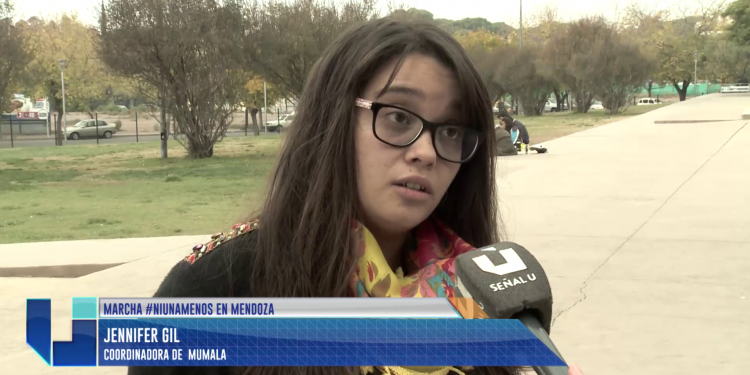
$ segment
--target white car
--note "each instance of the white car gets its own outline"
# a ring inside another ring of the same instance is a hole
[[[272,120],[266,123],[266,127],[269,132],[277,132],[281,133],[284,128],[288,128],[292,123],[295,117],[295,111],[290,114],[286,115],[282,115],[276,120]]]
[[[548,99],[545,104],[543,112],[556,112],[557,110],[557,103]]]
[[[604,108],[601,102],[597,101],[593,101],[591,107],[588,109],[593,110],[600,110],[604,109]]]
[[[642,98],[638,100],[637,105],[654,105],[659,104],[658,100],[653,98]]]
[[[721,93],[746,93],[750,92],[750,85],[747,83],[735,83],[737,84],[726,85],[722,85],[721,89],[720,90]]]

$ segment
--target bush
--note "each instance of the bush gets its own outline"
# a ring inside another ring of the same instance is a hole
[[[132,111],[140,113],[151,113],[152,111],[153,110],[144,105],[139,105],[132,108]],[[158,112],[158,110],[155,110],[155,112]]]
[[[118,121],[115,121],[116,129],[118,131],[120,131],[122,127],[122,122],[120,120],[116,120]]]
[[[110,115],[118,115],[128,113],[129,111],[116,106],[117,105],[111,104],[107,104],[109,105],[105,105],[97,107],[96,112],[105,114]]]
[[[165,178],[165,182],[180,182],[183,180],[178,176],[173,175],[169,175]]]

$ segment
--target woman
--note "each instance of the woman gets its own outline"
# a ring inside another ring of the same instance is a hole
[[[517,155],[518,151],[513,143],[511,134],[505,130],[501,121],[501,123],[496,126],[494,131],[496,147],[496,156],[502,156]]]
[[[528,152],[528,146],[530,143],[530,137],[527,129],[523,123],[513,118],[509,115],[505,114],[505,115],[500,116],[500,123],[502,128],[512,134],[516,135],[513,141],[515,143],[520,142],[522,146],[522,150]]]
[[[452,294],[453,257],[476,246],[499,241],[495,180],[493,127],[492,111],[485,87],[460,46],[443,30],[428,24],[410,24],[383,19],[356,26],[331,44],[312,70],[284,145],[263,210],[257,218],[194,248],[195,252],[174,267],[154,296],[158,297],[430,297]],[[129,374],[390,374],[421,373],[402,368],[308,368],[257,367],[245,369],[205,368],[130,368]],[[457,370],[470,374],[516,374],[517,368],[490,368],[456,369],[429,369],[438,375]]]

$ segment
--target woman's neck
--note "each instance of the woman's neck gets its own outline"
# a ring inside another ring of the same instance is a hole
[[[409,233],[396,234],[382,233],[376,229],[372,229],[371,232],[375,238],[379,246],[384,257],[391,269],[395,272],[395,270],[402,266],[403,255],[402,252]]]

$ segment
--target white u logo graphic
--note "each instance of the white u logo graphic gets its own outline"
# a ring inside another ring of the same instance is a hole
[[[485,255],[474,257],[473,260],[482,271],[502,276],[511,273],[525,270],[527,267],[517,254],[513,249],[505,249],[498,252],[505,258],[506,263],[500,265],[496,265]],[[485,251],[496,250],[493,248],[487,248],[487,250],[482,249]]]

